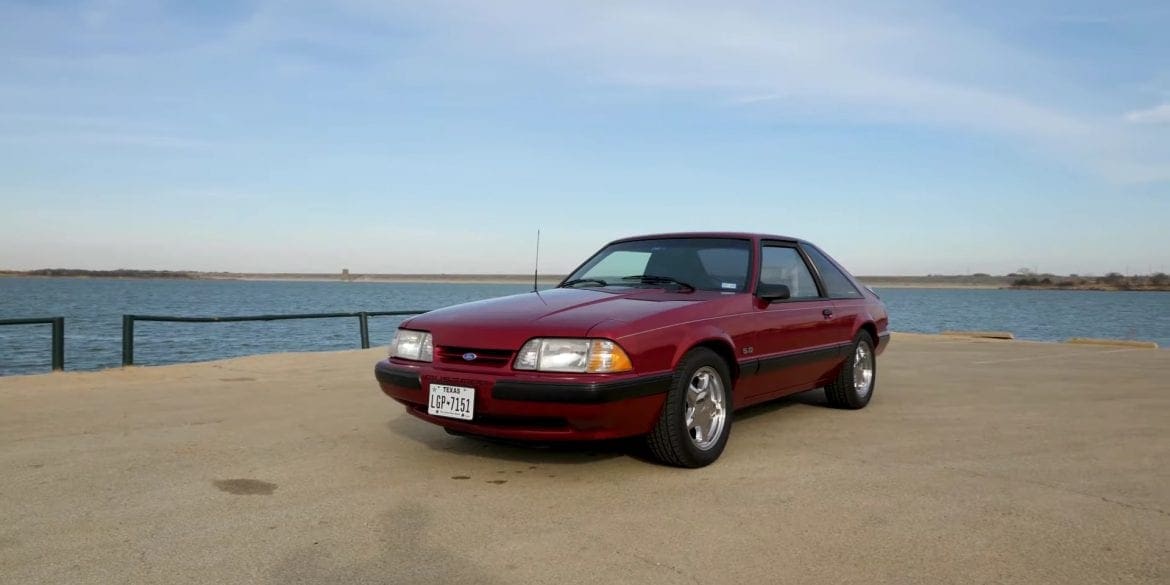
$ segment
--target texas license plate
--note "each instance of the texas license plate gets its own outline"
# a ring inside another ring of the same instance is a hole
[[[428,414],[438,416],[467,420],[472,420],[474,413],[475,388],[452,386],[438,384],[429,384]]]

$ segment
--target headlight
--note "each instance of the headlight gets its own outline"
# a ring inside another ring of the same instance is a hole
[[[529,340],[521,349],[514,362],[513,367],[518,370],[530,370],[556,372],[599,373],[615,373],[633,370],[630,359],[618,344],[612,341],[599,339],[538,339]]]
[[[403,329],[398,329],[390,345],[390,357],[396,357],[404,359],[431,362],[433,358],[433,346],[432,335],[426,332]]]

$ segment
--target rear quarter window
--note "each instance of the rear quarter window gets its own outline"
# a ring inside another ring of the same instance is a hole
[[[833,264],[824,254],[814,247],[806,245],[802,247],[817,270],[830,298],[862,298],[863,296],[844,273]]]

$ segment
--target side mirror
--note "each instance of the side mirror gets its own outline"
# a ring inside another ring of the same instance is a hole
[[[787,285],[779,284],[770,284],[760,283],[757,288],[756,296],[762,300],[770,302],[789,299],[791,295],[790,289]]]

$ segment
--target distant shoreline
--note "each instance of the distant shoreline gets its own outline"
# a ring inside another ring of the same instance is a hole
[[[240,273],[181,271],[141,271],[127,270],[105,271],[59,270],[38,270],[34,271],[0,271],[0,278],[87,279],[158,280],[218,280],[296,282],[355,282],[442,284],[532,284],[534,275],[486,274],[355,274],[343,275],[335,273]],[[565,275],[539,275],[538,284],[551,285],[561,282]]]
[[[245,275],[201,276],[196,278],[202,280],[268,281],[283,282],[329,282],[423,284],[530,284],[534,281],[532,275],[446,275],[442,274],[422,275],[401,275],[387,274],[367,275],[357,274],[344,279],[338,276],[309,274],[301,275],[281,275],[247,274]],[[562,280],[564,276],[554,275],[547,276],[541,275],[538,279],[538,284],[555,285]]]
[[[0,278],[9,277],[57,279],[62,278],[90,279],[95,278],[170,280],[217,280],[295,282],[333,282],[423,284],[531,284],[534,276],[519,274],[399,274],[251,273],[127,270],[102,271],[53,269],[28,271],[0,271]],[[945,289],[993,290],[998,289],[1023,290],[1075,290],[1098,291],[1170,291],[1170,285],[1156,285],[1146,282],[1136,286],[1128,281],[1120,281],[1112,283],[1084,280],[1073,285],[1068,284],[1067,277],[1059,277],[1050,283],[1020,284],[1020,279],[1014,276],[965,275],[932,275],[928,276],[861,276],[857,279],[871,288]],[[558,284],[565,276],[558,274],[539,275],[539,284],[548,286]]]

